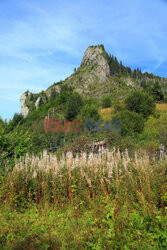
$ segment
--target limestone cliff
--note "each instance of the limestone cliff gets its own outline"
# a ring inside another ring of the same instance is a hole
[[[26,99],[29,95],[30,96],[31,93],[28,91],[24,93],[23,93],[20,98],[21,108],[21,112],[20,113],[25,117],[28,115],[29,111],[29,109],[27,105],[26,104]]]
[[[82,61],[80,66],[75,73],[65,80],[65,84],[73,86],[79,93],[84,94],[91,93],[91,90],[95,88],[99,84],[104,84],[104,82],[108,81],[108,80],[110,76],[110,70],[109,65],[107,59],[107,54],[102,44],[98,46],[92,46],[88,47],[84,54]]]
[[[102,82],[105,81],[108,76],[110,76],[110,72],[109,65],[107,59],[107,55],[105,51],[103,46],[89,46],[84,55],[81,63],[81,67],[84,66],[85,66],[92,69],[92,73]]]

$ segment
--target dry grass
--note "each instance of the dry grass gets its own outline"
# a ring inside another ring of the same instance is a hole
[[[156,104],[156,110],[163,112],[167,111],[167,103],[162,103],[164,104]]]
[[[79,204],[81,200],[86,203],[91,203],[91,200],[100,195],[106,196],[110,195],[115,199],[120,198],[123,202],[127,202],[130,198],[132,203],[137,198],[144,209],[145,209],[149,203],[153,201],[153,195],[151,183],[152,175],[156,175],[156,163],[153,165],[154,159],[150,161],[149,157],[145,154],[141,156],[135,154],[135,158],[130,158],[127,151],[121,154],[119,150],[114,150],[110,152],[107,150],[103,150],[97,154],[89,153],[91,154],[82,153],[74,158],[71,152],[69,152],[58,160],[55,154],[48,154],[45,150],[40,157],[27,155],[24,159],[17,161],[13,170],[12,171],[6,170],[3,183],[0,191],[3,190],[0,201],[11,202],[20,204],[23,198],[25,203],[32,201],[38,203],[42,200],[56,204],[62,205],[67,202]]]
[[[99,111],[103,113],[107,111],[110,112],[113,110],[114,112],[114,108],[108,107],[110,108],[104,108]]]
[[[110,121],[112,116],[113,113],[114,115],[114,108],[113,107],[111,108],[104,108],[99,111],[100,115],[102,120],[106,121]]]

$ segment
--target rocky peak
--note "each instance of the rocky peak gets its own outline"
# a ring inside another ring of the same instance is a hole
[[[81,63],[81,66],[94,66],[98,67],[96,69],[97,73],[99,72],[100,74],[104,76],[108,76],[110,75],[110,71],[109,66],[107,59],[107,54],[105,50],[103,45],[100,45],[96,46],[89,46],[85,52]]]
[[[110,83],[111,79],[110,74],[110,67],[108,61],[108,55],[105,50],[103,45],[98,45],[96,46],[89,46],[86,50],[83,57],[80,67],[70,76],[63,82],[55,83],[46,90],[38,94],[34,94],[28,91],[23,94],[20,99],[21,105],[21,113],[25,118],[33,109],[37,109],[49,99],[53,98],[55,92],[60,94],[61,86],[64,85],[71,86],[76,91],[83,95],[92,94],[99,88],[101,94],[101,87],[103,90],[103,92],[108,90],[103,86]]]
[[[26,104],[26,98],[31,95],[31,92],[27,91],[26,92],[22,94],[20,98],[21,108],[21,114],[25,117],[28,115],[29,111],[29,109]]]

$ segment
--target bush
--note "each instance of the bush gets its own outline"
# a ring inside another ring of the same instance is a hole
[[[0,126],[3,126],[4,122],[2,118],[1,117],[0,115]]]
[[[125,110],[125,104],[121,102],[119,102],[115,104],[114,109],[116,112],[119,111]]]
[[[130,111],[137,112],[135,113],[142,114],[144,118],[148,118],[147,117],[155,112],[155,103],[153,99],[153,98],[146,93],[140,91],[136,91],[132,93],[131,93],[127,99],[125,100],[126,108]]]
[[[164,99],[164,103],[167,103],[167,96],[165,96]]]
[[[152,92],[153,97],[156,102],[160,102],[164,100],[164,97],[161,86],[160,85],[158,82],[156,82],[153,87],[151,92]]]
[[[10,121],[7,128],[7,132],[8,132],[14,129],[18,124],[22,124],[24,120],[24,118],[22,114],[15,113],[12,120]]]
[[[94,120],[97,121],[100,119],[100,113],[99,115],[98,110],[96,106],[96,105],[93,104],[91,105],[86,104],[81,110],[81,117],[84,121],[84,119],[89,119],[87,120],[92,119]]]
[[[66,103],[69,97],[70,93],[66,91],[65,91],[61,93],[60,94],[56,99],[55,101],[55,105],[58,106]]]
[[[121,125],[121,135],[124,136],[131,135],[135,133],[141,133],[144,127],[144,120],[141,114],[137,114],[137,113],[130,111],[126,110],[124,111],[119,112],[113,117],[113,121],[120,121]]]
[[[112,147],[118,148],[120,145],[121,138],[122,138],[118,131],[112,131],[107,134],[107,138],[106,141],[109,148],[114,148]]]
[[[105,96],[104,98],[103,96],[102,103],[102,108],[106,108],[111,107],[111,97],[109,96]]]
[[[83,102],[81,96],[76,92],[74,92],[68,99],[67,104],[66,102],[65,113],[65,117],[69,120],[70,120],[74,119],[79,112],[83,104]]]
[[[89,97],[91,96],[84,98],[84,105],[89,104],[87,105],[92,105],[93,104],[97,106],[97,107],[101,106],[99,104],[99,99],[93,96]]]
[[[55,89],[52,88],[51,90],[50,97],[50,101],[54,101],[58,95],[58,94]]]
[[[113,148],[119,149],[121,153],[122,152],[125,152],[127,149],[129,154],[131,157],[134,153],[134,152],[137,148],[135,141],[135,138],[132,136],[128,136],[124,137],[119,134],[119,132],[115,131],[111,131],[109,135],[108,133],[107,139],[106,141],[109,148],[113,150]]]

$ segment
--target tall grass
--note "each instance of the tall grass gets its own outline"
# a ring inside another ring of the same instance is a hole
[[[21,206],[26,207],[31,203],[38,204],[43,201],[62,207],[66,204],[72,203],[78,206],[81,202],[90,205],[98,196],[109,197],[114,201],[115,207],[121,206],[126,202],[131,208],[137,204],[143,209],[155,209],[160,206],[164,208],[164,204],[161,200],[161,196],[166,192],[166,174],[167,168],[166,157],[162,162],[157,162],[149,159],[148,155],[139,156],[136,152],[135,157],[130,158],[127,151],[121,154],[118,149],[111,152],[104,150],[98,154],[89,153],[91,154],[82,153],[74,158],[70,151],[59,160],[55,154],[48,154],[45,150],[39,157],[27,155],[24,159],[17,160],[14,167],[11,171],[7,168],[4,175],[1,179],[0,191],[0,200],[11,204],[17,207]]]
[[[45,150],[39,157],[32,155],[26,155],[26,157],[16,161],[13,170],[6,166],[6,170],[0,180],[0,249],[164,249],[167,245],[167,218],[166,214],[167,202],[167,159],[165,155],[161,161],[157,162],[153,159],[151,159],[145,154],[141,156],[137,152],[133,158],[129,157],[128,152],[120,153],[119,149],[111,152],[104,150],[97,154],[89,153],[91,154],[82,153],[74,158],[71,152],[61,156],[60,160],[55,154],[48,154]]]

